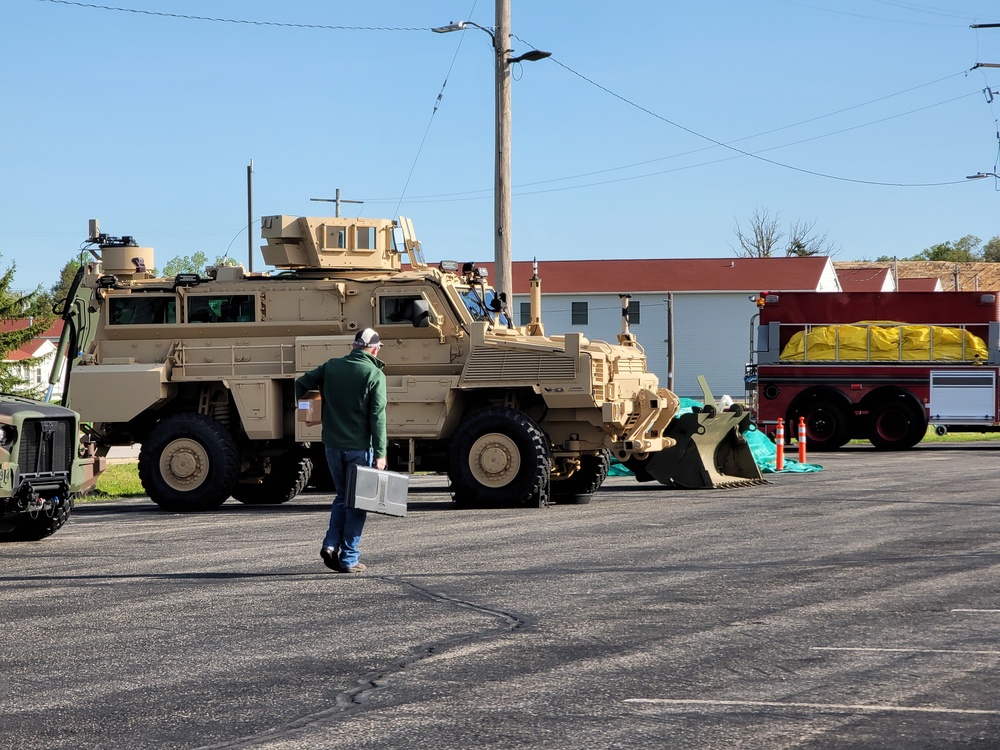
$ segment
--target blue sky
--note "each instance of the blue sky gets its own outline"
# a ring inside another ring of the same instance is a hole
[[[992,104],[983,89],[1000,90],[1000,69],[969,70],[979,62],[1000,62],[1000,29],[972,30],[971,23],[1000,22],[1000,7],[984,0],[817,0],[573,2],[511,0],[515,55],[535,47],[552,52],[552,59],[515,66],[513,90],[513,259],[731,257],[736,220],[745,224],[757,207],[779,215],[784,225],[807,220],[839,247],[838,260],[912,255],[933,244],[973,234],[985,240],[1000,233],[1000,198],[993,180],[966,181],[968,173],[997,171],[999,96]],[[395,1],[111,0],[98,4],[13,0],[6,4],[0,59],[6,80],[0,158],[0,199],[9,221],[0,241],[0,265],[17,262],[16,287],[50,286],[86,237],[88,218],[100,218],[102,230],[156,248],[156,264],[197,251],[246,259],[246,165],[254,159],[255,214],[325,215],[332,207],[308,200],[335,194],[366,202],[343,213],[412,219],[428,259],[491,260],[493,252],[493,65],[488,36],[477,30],[440,35],[428,30],[458,19],[493,26],[495,6],[490,0]],[[239,23],[175,17],[183,15],[228,19]]]

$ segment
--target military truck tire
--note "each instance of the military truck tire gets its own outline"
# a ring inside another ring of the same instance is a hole
[[[551,464],[549,442],[541,428],[528,416],[518,411],[503,407],[491,407],[472,414],[465,419],[453,435],[449,449],[449,477],[455,503],[467,505],[542,507],[549,504]]]
[[[292,453],[271,459],[271,472],[265,476],[261,483],[236,483],[231,495],[240,502],[249,505],[282,504],[289,501],[302,492],[308,484],[313,467],[312,460],[297,453]]]
[[[138,465],[139,476],[144,488],[152,500],[164,510],[175,512],[197,512],[215,509],[222,505],[230,495],[235,484],[238,470],[238,456],[236,444],[229,432],[216,420],[204,414],[188,413],[171,416],[158,423],[141,446]]]
[[[0,525],[3,529],[0,533],[0,542],[38,541],[52,535],[62,527],[68,519],[74,504],[74,498],[70,497],[67,501],[52,509],[51,513],[42,512],[34,516],[26,512],[1,520]]]
[[[581,468],[567,479],[552,483],[552,494],[554,502],[562,504],[590,504],[593,494],[599,489],[607,477],[610,469],[611,455],[609,451],[603,450],[596,456],[581,456]]]

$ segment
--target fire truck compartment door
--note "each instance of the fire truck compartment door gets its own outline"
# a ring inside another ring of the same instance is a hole
[[[975,369],[967,371],[930,371],[930,389],[929,418],[931,423],[974,423],[993,424],[996,420],[997,397],[996,392],[996,370]]]

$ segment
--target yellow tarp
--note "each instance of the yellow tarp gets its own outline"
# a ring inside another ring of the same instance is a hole
[[[862,322],[850,325],[817,326],[794,334],[780,355],[780,360],[865,361],[974,361],[988,361],[988,349],[983,339],[961,328],[923,325],[909,325],[881,322]]]

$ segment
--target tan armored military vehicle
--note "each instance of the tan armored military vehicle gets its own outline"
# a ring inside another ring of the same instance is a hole
[[[231,496],[244,503],[282,503],[303,489],[319,447],[320,430],[296,419],[293,379],[332,357],[346,354],[357,330],[374,326],[382,336],[389,405],[387,410],[390,469],[447,473],[456,502],[540,506],[554,500],[585,502],[606,478],[611,454],[635,467],[640,477],[677,485],[675,464],[695,459],[695,486],[713,486],[759,474],[738,445],[741,414],[732,414],[720,430],[717,417],[695,417],[691,434],[707,433],[701,423],[714,420],[707,449],[686,437],[675,460],[662,458],[675,441],[667,433],[679,403],[646,369],[645,355],[626,328],[616,344],[588,340],[578,333],[544,336],[537,280],[532,291],[532,325],[515,328],[480,268],[454,262],[426,263],[408,221],[401,218],[403,242],[397,247],[393,220],[345,218],[301,218],[279,215],[262,218],[263,258],[277,271],[248,274],[242,266],[209,267],[205,273],[153,278],[153,249],[138,247],[131,237],[112,238],[91,227],[93,261],[83,268],[65,309],[68,335],[63,347],[76,354],[66,374],[68,402],[91,427],[91,437],[101,449],[140,442],[139,473],[148,495],[163,508],[176,511],[212,509]]]

